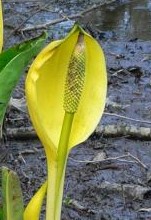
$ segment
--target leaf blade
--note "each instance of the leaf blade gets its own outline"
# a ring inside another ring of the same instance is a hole
[[[3,167],[2,170],[2,192],[3,210],[3,219],[12,220],[22,220],[23,218],[23,212],[24,210],[22,193],[19,179],[16,173],[12,171],[5,167]]]
[[[0,53],[1,53],[3,45],[3,21],[2,8],[2,4],[1,0],[0,1]]]

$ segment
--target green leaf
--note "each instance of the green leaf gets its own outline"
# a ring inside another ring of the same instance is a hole
[[[38,37],[22,43],[11,48],[7,50],[0,54],[0,125],[2,125],[7,106],[11,96],[11,94],[17,83],[24,69],[35,55],[40,51],[42,47],[47,36],[46,33],[45,33]]]
[[[0,220],[3,220],[3,211],[1,206],[0,209]]]
[[[2,194],[3,212],[3,220],[23,220],[23,214],[24,210],[22,193],[19,179],[16,173],[9,169],[5,167],[3,167],[2,170]]]

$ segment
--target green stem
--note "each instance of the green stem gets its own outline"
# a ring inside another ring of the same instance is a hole
[[[68,156],[69,150],[68,152],[68,147],[69,141],[74,115],[75,114],[66,112],[65,113],[63,124],[58,147],[58,162],[57,160],[58,168],[57,172],[56,189],[56,196],[55,209],[56,207],[55,214],[55,220],[60,220],[61,215],[62,199],[63,197],[64,181],[66,166],[66,164]]]
[[[65,112],[60,138],[58,147],[57,156],[57,160],[52,161],[51,155],[47,152],[47,156],[48,176],[48,180],[47,197],[46,218],[46,220],[60,220],[61,216],[61,212],[63,193],[64,183],[64,179],[68,154],[68,146],[74,115],[73,113],[69,113]]]

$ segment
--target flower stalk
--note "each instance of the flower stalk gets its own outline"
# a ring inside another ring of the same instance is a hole
[[[71,130],[74,117],[74,113],[70,113],[66,112],[64,118],[63,125],[60,138],[58,149],[58,168],[56,186],[56,199],[55,206],[56,208],[55,213],[56,219],[60,219],[61,210],[63,193],[64,180],[66,167],[66,164],[68,156],[68,147]]]
[[[59,220],[61,215],[61,211],[63,192],[64,180],[66,165],[68,154],[68,146],[71,129],[74,116],[74,114],[72,113],[65,113],[62,129],[59,142],[57,160],[51,163],[51,158],[49,161],[47,158],[48,168],[48,179],[47,198],[46,218],[46,220],[54,219],[55,220]],[[55,197],[52,197],[52,190],[54,191],[53,196]],[[53,214],[52,212],[53,209]]]
[[[61,215],[61,211],[63,192],[64,180],[67,160],[69,151],[68,150],[69,140],[72,128],[73,121],[75,112],[77,111],[80,100],[80,99],[84,84],[84,64],[85,60],[84,55],[84,50],[83,39],[81,34],[79,34],[78,40],[71,57],[66,78],[64,96],[64,105],[63,105],[65,112],[58,147],[57,154],[57,158],[55,167],[50,166],[50,170],[48,167],[48,180],[47,199],[46,220],[50,220],[50,215],[52,215],[52,211],[54,208],[54,216],[51,216],[51,219],[58,220],[60,219]],[[52,208],[50,206],[50,202],[52,199],[52,194],[51,196],[52,188],[52,182],[56,182],[55,183],[55,189],[52,190],[56,192],[55,193],[52,203],[52,205],[56,207]],[[52,169],[57,172],[53,174],[54,180],[52,181]],[[50,189],[50,194],[49,192]]]

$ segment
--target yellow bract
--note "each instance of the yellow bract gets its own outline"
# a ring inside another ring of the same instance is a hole
[[[24,212],[24,218],[22,219],[27,220],[39,220],[39,217],[41,209],[42,203],[46,193],[47,186],[47,182],[45,182],[40,188],[37,193],[33,196],[31,201],[29,203],[27,207]]]
[[[2,4],[1,0],[0,1],[0,53],[1,53],[3,45],[3,22],[2,9]]]
[[[103,52],[98,43],[82,29],[79,26],[75,25],[67,37],[62,40],[52,42],[40,53],[33,63],[29,71],[26,82],[26,93],[29,112],[33,123],[38,135],[45,147],[51,149],[51,153],[55,155],[57,151],[63,120],[65,112],[64,107],[64,94],[71,61],[74,49],[81,34],[83,38],[84,50],[84,83],[78,107],[74,117],[69,143],[68,149],[70,149],[74,146],[86,140],[95,129],[101,117],[104,110],[107,86],[107,82],[105,61]]]

